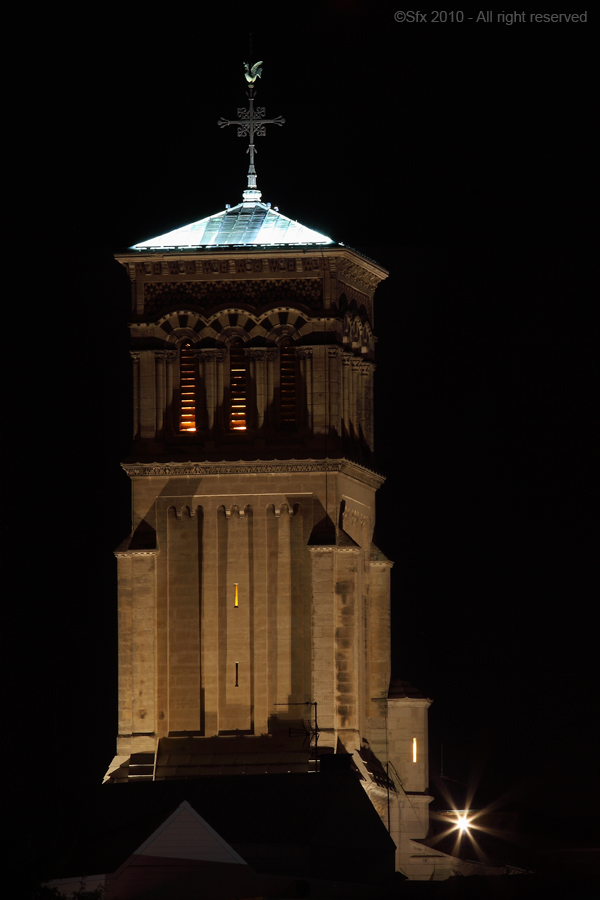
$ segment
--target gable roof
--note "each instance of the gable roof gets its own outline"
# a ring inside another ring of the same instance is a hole
[[[246,865],[245,861],[196,811],[185,799],[177,808],[134,852],[139,855],[240,864]]]

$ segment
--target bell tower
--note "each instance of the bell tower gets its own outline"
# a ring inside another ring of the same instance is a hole
[[[310,771],[321,754],[353,753],[360,771],[363,747],[385,758],[390,672],[390,563],[373,543],[376,492],[384,479],[373,470],[374,292],[387,272],[370,259],[290,219],[263,201],[256,183],[254,140],[282,118],[267,119],[265,109],[253,106],[260,63],[246,70],[248,107],[238,110],[238,123],[222,119],[218,125],[238,124],[238,135],[249,138],[249,181],[240,204],[133,247],[117,256],[131,281],[131,352],[134,375],[133,453],[123,464],[132,484],[132,533],[117,551],[119,588],[119,730],[116,755],[104,779],[113,782],[223,774]]]

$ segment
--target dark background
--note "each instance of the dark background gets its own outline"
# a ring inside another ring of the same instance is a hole
[[[376,294],[378,469],[388,478],[378,497],[377,543],[395,563],[392,578],[394,676],[410,681],[434,701],[430,711],[431,774],[443,774],[478,788],[475,805],[491,802],[575,816],[590,813],[597,799],[597,594],[591,581],[595,522],[592,401],[595,358],[592,354],[591,237],[596,211],[590,199],[590,22],[586,24],[398,24],[391,3],[327,2],[304,5],[224,6],[222,14],[164,9],[160,17],[99,14],[93,28],[81,23],[75,41],[61,37],[62,22],[52,19],[50,65],[39,85],[35,138],[43,163],[43,193],[32,208],[37,242],[28,259],[33,321],[29,344],[17,347],[26,377],[10,376],[17,475],[8,484],[9,571],[16,567],[8,631],[15,690],[9,687],[14,781],[20,800],[35,799],[41,817],[66,795],[81,796],[100,781],[114,753],[117,705],[116,565],[112,552],[129,531],[129,485],[118,464],[129,448],[128,285],[112,253],[240,202],[247,168],[246,143],[215,123],[246,103],[242,63],[250,57],[265,60],[256,101],[287,122],[258,141],[257,172],[262,195],[285,214],[374,258],[391,272]],[[22,418],[25,389],[30,393],[32,423]]]

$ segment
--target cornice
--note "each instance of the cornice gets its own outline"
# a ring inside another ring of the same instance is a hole
[[[152,476],[157,477],[231,475],[259,475],[331,472],[338,473],[351,477],[376,489],[384,483],[385,478],[372,470],[346,459],[335,460],[325,459],[323,460],[311,460],[267,461],[259,460],[234,463],[228,462],[210,462],[122,463],[122,467],[131,478]]]
[[[114,556],[118,558],[122,558],[134,556],[156,556],[159,552],[157,548],[152,550],[118,550],[114,551]]]
[[[428,698],[391,697],[387,697],[388,706],[395,707],[421,708],[428,709],[431,705],[433,701]]]

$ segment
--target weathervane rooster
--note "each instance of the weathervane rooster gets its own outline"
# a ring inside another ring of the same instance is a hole
[[[250,65],[246,62],[244,63],[245,73],[245,77],[249,85],[254,85],[257,78],[261,77],[263,61],[257,61],[250,69]]]

